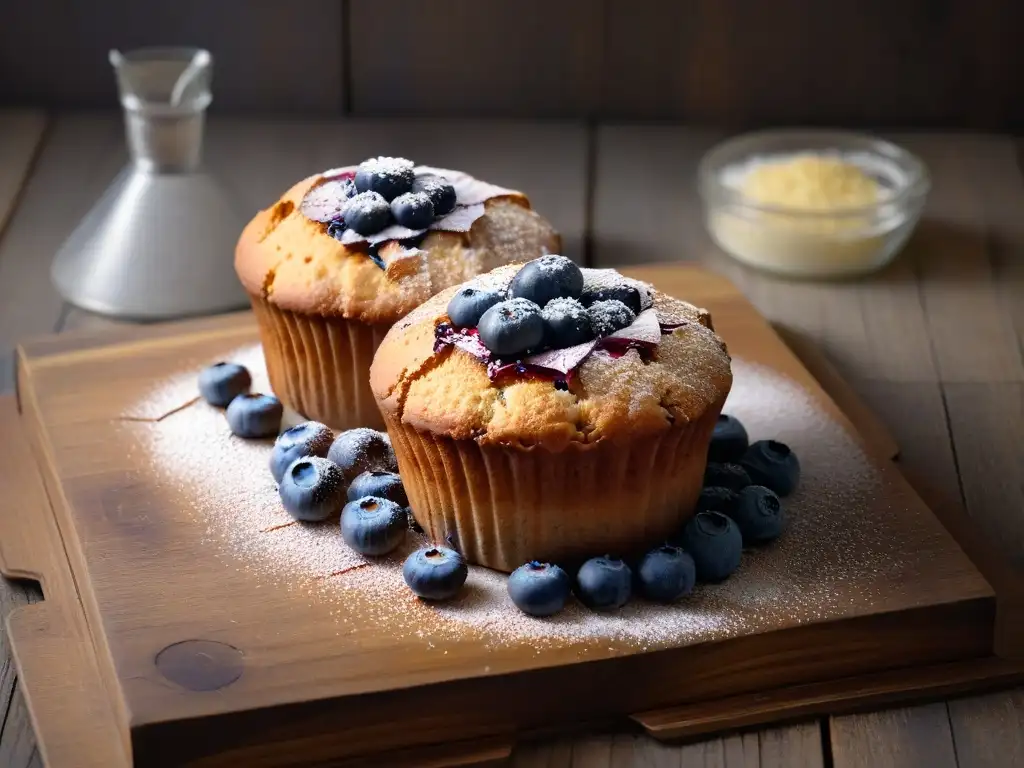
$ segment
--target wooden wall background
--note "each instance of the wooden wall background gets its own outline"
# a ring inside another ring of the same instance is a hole
[[[193,44],[208,47],[215,56],[215,110],[270,113],[510,117],[633,120],[667,119],[741,126],[804,123],[1014,130],[1024,126],[1024,2],[1013,0],[287,0],[0,0],[0,104],[36,105],[55,108],[113,106],[116,94],[105,51],[149,44]]]

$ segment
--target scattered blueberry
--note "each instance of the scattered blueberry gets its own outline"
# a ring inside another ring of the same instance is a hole
[[[693,590],[696,578],[695,564],[693,558],[681,548],[666,544],[646,554],[638,565],[637,578],[642,594],[650,600],[663,603],[671,603]]]
[[[328,222],[327,229],[327,234],[337,240],[341,241],[347,228],[344,219],[339,217]]]
[[[732,463],[725,463],[709,462],[705,468],[704,485],[728,488],[737,492],[751,484],[750,476],[740,465]]]
[[[353,501],[366,496],[372,496],[387,499],[396,503],[403,507],[408,506],[409,501],[400,477],[397,473],[382,471],[368,471],[360,474],[352,481],[348,489],[348,500]]]
[[[366,496],[348,503],[344,506],[341,516],[341,530],[344,541],[355,551],[365,556],[382,556],[392,551],[401,544],[405,537],[408,526],[405,509],[393,501],[375,496]]]
[[[276,482],[280,483],[285,471],[292,462],[299,458],[310,456],[326,457],[334,438],[333,432],[322,423],[310,421],[289,428],[279,435],[272,450],[270,460],[270,469]]]
[[[406,583],[418,597],[430,600],[447,600],[457,595],[466,581],[468,574],[468,567],[460,554],[453,549],[438,546],[418,550],[409,555],[403,566],[403,576]]]
[[[431,199],[423,192],[409,192],[396,197],[391,203],[391,212],[394,219],[398,224],[414,230],[426,229],[433,222],[435,213]]]
[[[511,297],[528,299],[541,307],[545,306],[550,300],[561,297],[577,298],[581,295],[583,286],[583,274],[579,267],[567,257],[556,255],[547,255],[529,262],[522,267],[512,280],[509,290]]]
[[[616,299],[594,302],[587,310],[594,333],[599,337],[605,337],[632,324],[635,319],[635,314],[627,305]]]
[[[522,297],[500,302],[486,310],[481,317],[478,326],[478,332],[481,342],[496,355],[504,357],[511,357],[525,352],[540,345],[544,336],[544,326],[539,307],[534,303]]]
[[[279,494],[285,510],[297,520],[312,522],[324,520],[339,510],[344,503],[345,493],[344,479],[338,467],[325,458],[314,456],[297,458],[284,471],[279,487]]]
[[[236,396],[248,392],[252,382],[251,375],[245,367],[234,363],[219,362],[202,369],[197,380],[200,394],[206,402],[216,407],[226,407]]]
[[[560,349],[577,345],[592,340],[594,336],[587,310],[577,300],[570,298],[557,298],[550,301],[540,311],[545,326],[544,341],[545,345],[554,349]]]
[[[577,594],[583,603],[593,609],[618,609],[627,602],[631,594],[632,574],[627,564],[622,560],[608,557],[596,557],[584,562],[577,574]]]
[[[696,512],[711,511],[721,512],[725,514],[731,514],[738,497],[737,492],[725,487],[709,486],[702,489],[697,501]]]
[[[412,191],[426,193],[430,199],[434,209],[435,216],[443,216],[449,213],[455,208],[457,197],[454,186],[442,177],[430,174],[416,176],[412,186]]]
[[[391,216],[391,209],[386,199],[377,192],[362,192],[349,200],[344,209],[343,216],[346,225],[361,235],[373,235],[388,226]]]
[[[699,512],[686,524],[681,537],[681,544],[694,560],[697,578],[706,582],[716,582],[724,579],[734,572],[739,565],[742,553],[742,537],[736,524],[727,516],[719,512]]]
[[[557,565],[533,561],[518,567],[509,577],[507,587],[508,593],[513,602],[522,612],[532,616],[545,617],[555,614],[563,608],[570,593],[571,583],[565,571]]]
[[[787,496],[797,487],[800,476],[800,466],[796,455],[786,444],[773,440],[761,440],[750,445],[741,462],[755,484],[764,486],[772,490],[780,496]]]
[[[339,466],[344,474],[346,483],[351,483],[357,475],[367,471],[377,471],[398,472],[397,461],[390,440],[386,434],[369,428],[361,427],[342,432],[335,438],[326,457]]]
[[[761,543],[775,539],[781,534],[785,524],[784,510],[778,496],[771,490],[763,486],[751,485],[740,492],[732,518],[740,530],[745,544]]]
[[[642,307],[642,302],[639,290],[631,285],[619,284],[584,292],[580,298],[581,303],[587,307],[597,302],[614,299],[620,301],[632,310],[634,314],[640,314]]]
[[[246,438],[263,438],[276,435],[279,431],[284,408],[277,398],[271,395],[251,393],[237,395],[226,408],[226,416],[230,429],[236,436]]]
[[[355,177],[355,187],[359,193],[375,192],[389,202],[411,190],[415,179],[413,162],[403,158],[377,157],[365,161],[358,166]]]
[[[459,290],[454,294],[447,307],[447,313],[452,323],[457,327],[470,328],[476,328],[484,312],[502,300],[501,293],[470,287],[466,287]]]
[[[718,418],[709,447],[708,460],[716,463],[739,462],[746,451],[749,443],[749,439],[746,431],[740,420],[722,413]]]

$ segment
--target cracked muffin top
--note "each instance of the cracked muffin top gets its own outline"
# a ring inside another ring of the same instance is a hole
[[[370,386],[384,415],[419,430],[454,439],[475,439],[478,443],[560,451],[572,445],[659,433],[697,419],[713,405],[723,403],[732,385],[730,359],[724,342],[714,333],[709,313],[609,269],[580,269],[562,256],[546,256],[523,265],[504,266],[434,296],[391,328],[375,355],[370,374]]]
[[[438,291],[504,264],[519,262],[560,250],[560,238],[552,226],[534,211],[523,193],[492,185],[457,171],[418,166],[402,158],[378,157],[354,167],[333,169],[300,181],[269,208],[260,212],[245,228],[236,247],[235,266],[241,282],[251,296],[262,298],[283,309],[306,314],[342,317],[372,324],[391,324]]]

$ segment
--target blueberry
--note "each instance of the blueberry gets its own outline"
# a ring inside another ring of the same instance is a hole
[[[785,517],[783,508],[778,496],[768,488],[757,485],[751,485],[740,492],[736,506],[733,511],[732,518],[740,530],[745,544],[761,543],[775,539],[781,534],[785,525]]]
[[[747,449],[749,441],[746,430],[739,420],[726,414],[720,414],[715,426],[708,453],[708,461],[718,463],[739,462],[742,458]]]
[[[386,434],[369,428],[361,427],[342,432],[335,438],[326,457],[339,466],[344,474],[346,483],[351,483],[358,474],[368,471],[398,472],[397,461],[390,440]]]
[[[321,521],[336,513],[344,505],[345,491],[344,479],[338,467],[325,458],[313,456],[296,458],[284,471],[279,488],[279,494],[285,510],[295,519],[309,522]]]
[[[456,190],[453,185],[441,176],[429,174],[416,176],[412,186],[412,191],[426,193],[430,199],[434,209],[435,216],[443,216],[451,212],[455,207],[457,200]]]
[[[382,471],[368,471],[360,474],[352,481],[348,489],[348,500],[353,501],[366,496],[372,496],[387,499],[396,503],[403,507],[407,507],[409,503],[408,498],[400,477],[397,473]]]
[[[284,408],[277,398],[271,395],[247,393],[236,396],[227,407],[226,415],[229,426],[234,435],[245,438],[263,438],[276,435],[279,431]]]
[[[513,602],[522,612],[532,616],[545,617],[555,614],[563,608],[570,593],[571,585],[569,577],[563,569],[556,565],[533,561],[518,567],[509,577],[507,587],[509,595]]]
[[[245,367],[234,363],[219,362],[203,369],[200,373],[198,379],[199,392],[203,399],[211,405],[218,407],[226,407],[236,396],[248,392],[252,382],[251,375]]]
[[[605,337],[632,324],[635,319],[635,314],[627,305],[615,299],[596,302],[587,308],[593,330],[596,336]]]
[[[375,192],[362,192],[349,200],[344,209],[343,216],[346,225],[361,235],[372,235],[387,227],[391,218],[391,209],[385,198]]]
[[[457,595],[466,581],[468,574],[468,568],[462,556],[453,549],[438,546],[418,550],[409,555],[403,566],[403,576],[406,583],[418,597],[430,600],[447,600]]]
[[[477,288],[465,287],[456,292],[448,304],[447,313],[452,323],[457,327],[470,328],[476,328],[482,316],[489,308],[503,300],[500,293]]]
[[[375,192],[389,202],[411,190],[415,178],[413,162],[403,158],[377,157],[365,161],[359,165],[355,177],[355,185],[358,193]]]
[[[751,484],[750,476],[739,464],[710,462],[706,466],[704,477],[704,485],[728,488],[737,492]]]
[[[681,537],[681,544],[694,560],[697,578],[702,581],[709,582],[721,581],[734,572],[739,565],[742,552],[742,538],[738,528],[731,518],[719,512],[699,512],[686,524]]]
[[[528,299],[543,308],[550,300],[561,297],[577,298],[581,295],[583,286],[583,276],[579,267],[567,257],[556,255],[547,255],[529,262],[522,267],[512,280],[509,290],[511,297]]]
[[[670,603],[691,592],[695,584],[696,576],[694,559],[681,548],[670,545],[664,545],[646,554],[638,566],[637,577],[642,595],[655,602]]]
[[[323,424],[310,421],[289,428],[278,436],[270,456],[270,469],[276,482],[280,483],[287,467],[296,459],[309,456],[326,457],[334,437],[333,432]]]
[[[772,490],[780,496],[785,496],[793,492],[799,483],[800,473],[800,465],[796,455],[786,444],[773,440],[761,440],[750,445],[743,457],[741,463],[748,473],[753,483],[764,486]]]
[[[503,357],[513,357],[540,345],[544,336],[544,323],[537,305],[523,298],[517,298],[500,302],[487,309],[479,319],[478,330],[480,341],[494,354]]]
[[[587,307],[600,301],[619,300],[632,310],[634,314],[639,314],[642,309],[642,302],[639,290],[631,285],[620,284],[596,289],[583,293],[580,299],[581,303]]]
[[[350,502],[344,506],[341,516],[341,530],[344,541],[355,551],[365,556],[382,556],[392,551],[400,545],[404,539],[408,526],[405,509],[394,501],[374,496],[366,496]]]
[[[577,345],[592,340],[594,336],[587,310],[577,300],[570,298],[557,298],[552,300],[540,311],[545,327],[544,341],[545,345],[554,349],[560,349]]]
[[[433,221],[435,214],[434,208],[430,198],[423,192],[409,192],[396,197],[391,203],[391,213],[397,223],[410,229],[418,230],[428,228]]]
[[[709,486],[702,489],[698,498],[696,508],[697,512],[710,511],[721,512],[725,514],[731,514],[738,497],[737,492],[725,487]]]
[[[583,603],[593,609],[615,609],[625,605],[631,594],[632,575],[629,567],[623,560],[607,557],[597,557],[584,562],[577,574],[577,594]]]

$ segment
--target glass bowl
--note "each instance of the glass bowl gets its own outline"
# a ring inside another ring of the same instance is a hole
[[[904,149],[883,140],[854,133],[812,130],[776,130],[745,134],[725,141],[708,152],[699,164],[698,181],[706,225],[715,243],[736,259],[752,267],[791,277],[823,278],[855,276],[873,272],[889,264],[902,247],[919,221],[930,186],[929,174],[923,162]],[[759,164],[782,161],[806,154],[837,159],[855,166],[876,182],[879,189],[878,201],[866,206],[815,208],[764,204],[745,195],[742,186],[746,175]]]

